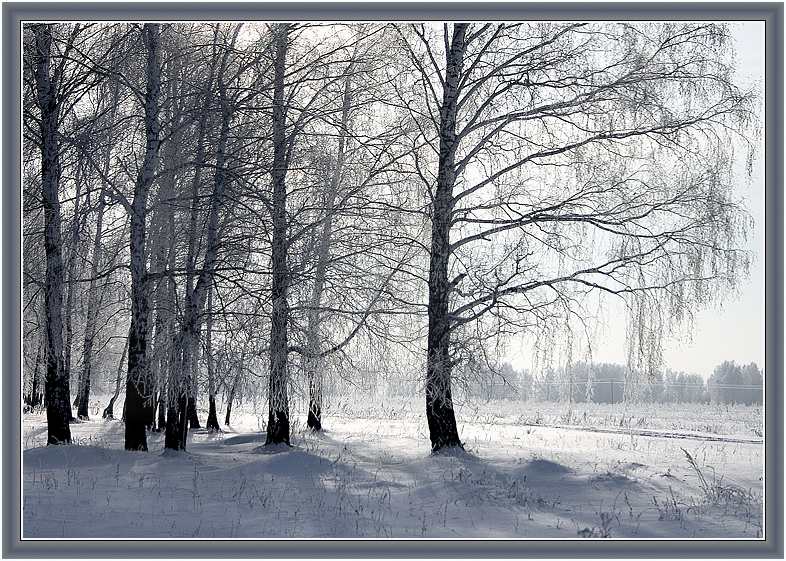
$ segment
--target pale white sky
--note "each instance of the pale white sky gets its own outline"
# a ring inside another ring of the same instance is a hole
[[[749,183],[746,178],[739,181],[740,194],[745,200],[755,224],[748,241],[748,249],[754,254],[749,278],[741,287],[739,298],[728,302],[722,309],[710,309],[698,313],[692,342],[672,342],[668,347],[665,358],[671,367],[708,375],[713,367],[724,360],[736,360],[740,362],[756,361],[760,366],[764,366],[764,188],[764,143],[762,135],[752,178]],[[756,87],[761,94],[760,105],[763,124],[764,52],[765,26],[763,22],[747,22],[734,25],[735,48],[737,53],[737,82],[744,87]]]
[[[755,223],[746,245],[752,255],[750,275],[740,283],[738,297],[732,297],[722,306],[701,310],[696,313],[692,331],[684,328],[681,333],[665,342],[664,359],[667,368],[709,376],[715,366],[726,359],[745,363],[753,361],[764,367],[764,143],[762,134],[752,177],[739,173],[738,191]],[[736,56],[736,83],[746,89],[754,86],[761,94],[760,105],[763,126],[764,56],[764,22],[739,22],[732,25]],[[626,323],[622,307],[608,305],[600,311],[605,317],[597,329],[597,334],[592,345],[592,360],[599,362],[614,362],[625,364],[627,357],[625,338]],[[507,358],[518,368],[530,368],[532,364],[528,345],[522,341],[512,341]]]

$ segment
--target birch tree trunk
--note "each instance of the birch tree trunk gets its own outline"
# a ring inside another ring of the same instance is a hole
[[[453,192],[455,173],[457,92],[462,70],[464,51],[464,41],[467,24],[455,24],[451,43],[447,55],[447,65],[443,91],[443,101],[440,110],[440,130],[439,163],[436,190],[433,201],[431,248],[429,272],[428,332],[426,386],[426,411],[432,449],[436,451],[448,447],[462,447],[458,434],[452,400],[451,377],[449,306],[450,284],[448,278],[448,269],[450,253],[450,229],[453,206]]]
[[[161,335],[162,339],[159,362],[160,368],[158,394],[158,431],[165,430],[167,426],[171,391],[170,384],[177,361],[177,351],[172,347],[166,348],[165,336],[170,341],[174,340],[173,335],[175,328],[175,319],[170,313],[168,325]],[[177,298],[175,282],[171,274],[167,280],[167,302],[172,306]],[[175,263],[174,240],[169,252],[169,270],[174,269]],[[174,213],[170,213],[170,231],[174,233]],[[164,374],[169,371],[169,375]]]
[[[317,265],[311,299],[311,307],[308,313],[306,343],[307,348],[306,369],[309,391],[309,407],[307,425],[312,431],[322,431],[323,374],[322,373],[323,359],[319,356],[321,339],[320,326],[321,315],[320,310],[327,268],[330,258],[330,251],[335,203],[340,183],[345,154],[345,148],[351,101],[351,75],[352,65],[350,64],[345,78],[342,110],[335,169],[325,196],[325,221],[322,228],[317,255]]]
[[[102,255],[103,220],[106,203],[105,199],[107,186],[106,180],[103,178],[96,216],[96,228],[93,242],[92,261],[90,272],[90,280],[88,289],[86,319],[83,350],[83,368],[79,388],[77,418],[87,420],[89,416],[88,410],[91,385],[93,350],[98,313],[103,298],[98,298],[97,277],[100,270]],[[115,80],[112,85],[112,91],[109,103],[111,108],[109,122],[114,123],[117,108],[119,91],[119,81]],[[112,138],[110,137],[104,156],[102,178],[108,177],[112,151]]]
[[[86,319],[83,352],[83,366],[79,387],[77,417],[82,420],[87,420],[89,416],[89,401],[91,382],[92,358],[98,312],[99,302],[96,278],[99,272],[102,255],[102,247],[101,242],[103,230],[103,218],[105,205],[104,190],[102,187],[99,198],[96,221],[96,229],[93,242],[92,261],[90,272],[90,280],[88,288]]]
[[[114,404],[119,396],[120,392],[123,368],[128,352],[130,337],[126,337],[121,358],[118,364],[115,387],[114,393],[107,406],[103,411],[102,418],[107,419],[113,419]]]
[[[44,211],[45,235],[46,275],[44,289],[46,320],[46,337],[47,341],[45,398],[47,406],[47,444],[71,444],[69,421],[71,417],[69,380],[63,358],[63,325],[62,318],[63,296],[63,270],[59,192],[60,171],[58,134],[59,118],[59,102],[57,98],[57,74],[50,76],[52,34],[50,24],[36,24],[34,29],[37,57],[35,74],[36,90],[40,116],[41,188]]]
[[[227,400],[227,405],[225,417],[225,425],[230,426],[231,414],[236,392],[240,377],[240,371],[234,377],[231,388],[230,388]],[[242,360],[241,362],[241,368],[242,366]]]
[[[74,182],[76,190],[74,200],[74,215],[71,227],[70,250],[68,254],[66,276],[68,283],[66,289],[66,295],[64,313],[64,328],[65,332],[64,353],[64,366],[68,379],[71,380],[72,364],[73,334],[74,296],[76,284],[75,280],[77,276],[77,253],[80,241],[80,210],[82,179],[81,166],[77,165]],[[81,372],[77,379],[77,394],[72,405],[77,406],[82,390],[83,381]]]
[[[28,402],[31,408],[34,408],[40,404],[40,378],[39,374],[43,343],[42,340],[37,346],[36,358],[35,360],[30,394]]]
[[[145,405],[151,397],[147,359],[148,292],[145,258],[146,208],[149,191],[152,184],[159,144],[158,102],[160,87],[160,25],[148,23],[144,25],[142,33],[146,49],[146,71],[145,122],[146,144],[142,166],[136,178],[133,201],[131,207],[131,231],[130,235],[132,296],[131,309],[132,314],[129,340],[128,371],[125,406],[126,411],[125,450],[147,450],[145,418]]]
[[[188,250],[186,261],[186,299],[193,293],[196,273],[198,219],[199,215],[199,191],[201,186],[202,170],[205,166],[205,140],[207,132],[208,116],[208,108],[211,104],[213,97],[213,84],[215,76],[215,66],[217,59],[215,48],[218,38],[218,27],[214,36],[214,51],[211,59],[207,81],[203,98],[204,107],[200,115],[198,126],[195,163],[195,171],[192,186],[192,195],[189,221],[190,231]],[[191,428],[201,428],[197,413],[195,389],[199,326],[194,328],[190,327],[182,331],[182,342],[184,346],[182,363],[185,379],[189,385],[188,390],[185,413]]]
[[[169,347],[172,340],[174,319],[172,312],[174,305],[172,275],[169,273],[164,276],[159,276],[151,298],[156,309],[151,354],[151,379],[154,384],[154,392],[157,397],[157,404],[147,411],[146,424],[155,427],[155,408],[158,407],[158,430],[163,430],[164,426],[166,403],[162,396],[165,392],[167,372],[170,366],[169,358],[171,354]],[[154,271],[160,275],[167,268],[171,271],[174,267],[174,215],[172,202],[175,180],[173,176],[164,183],[158,208],[162,211],[155,216],[160,228],[157,233],[157,247],[152,259]]]
[[[176,346],[179,364],[183,365],[196,356],[196,347],[199,341],[200,315],[203,308],[208,287],[212,284],[219,242],[219,210],[222,206],[227,179],[226,174],[226,150],[232,113],[225,98],[225,86],[219,78],[222,118],[216,157],[216,165],[213,189],[210,199],[211,203],[207,223],[207,236],[204,263],[193,289],[187,293],[182,329],[178,336]],[[193,369],[184,367],[174,369],[169,385],[169,402],[165,443],[166,448],[176,450],[185,450],[188,430],[188,398],[193,386],[190,377]]]
[[[178,176],[177,170],[182,162],[177,153],[181,149],[182,136],[181,129],[184,119],[183,107],[175,101],[183,98],[179,89],[181,78],[181,63],[176,59],[169,62],[167,66],[169,84],[170,112],[168,120],[171,124],[170,138],[166,145],[163,157],[165,167],[172,170],[166,176],[161,188],[156,223],[158,225],[156,247],[152,257],[154,270],[160,274],[167,268],[167,275],[158,277],[153,297],[156,312],[152,355],[153,360],[158,412],[157,431],[165,430],[166,424],[168,378],[175,364],[173,344],[175,333],[175,315],[173,311],[176,307],[177,296],[173,273],[176,263],[175,218],[175,201]],[[203,141],[204,132],[201,127],[197,145],[199,151]],[[196,175],[201,174],[201,164],[197,162]],[[155,425],[153,418],[148,421]]]
[[[198,374],[199,354],[199,350],[198,339],[197,339],[193,356],[190,365],[191,370],[190,379],[190,392],[187,401],[187,415],[190,429],[197,429],[201,428],[201,424],[199,420],[197,408],[196,398],[198,390],[198,382],[197,378]]]
[[[288,350],[288,339],[287,335],[289,308],[287,297],[289,278],[287,258],[286,176],[286,105],[284,89],[289,24],[277,24],[273,30],[274,68],[274,90],[272,112],[273,157],[272,178],[272,305],[270,351],[270,370],[268,392],[269,412],[266,435],[266,444],[289,443],[290,437],[287,360]]]
[[[158,276],[151,298],[155,311],[155,317],[153,324],[151,343],[151,359],[150,378],[153,385],[154,402],[146,411],[146,424],[155,430],[156,425],[155,416],[156,407],[160,407],[162,400],[162,391],[165,386],[165,375],[168,365],[168,353],[166,349],[171,341],[172,332],[171,327],[172,320],[169,296],[169,290],[170,274],[164,276]],[[174,192],[171,187],[172,179],[165,182],[169,186],[162,186],[158,208],[164,211],[157,214],[156,219],[160,226],[156,233],[156,243],[157,247],[152,256],[152,269],[159,275],[163,272],[169,262],[169,255],[173,250],[173,232],[170,228],[170,221],[167,215],[171,213],[171,198]],[[164,429],[159,421],[158,430]],[[162,413],[159,409],[159,420]],[[164,242],[170,240],[169,244]]]
[[[205,343],[206,347],[206,355],[208,378],[208,387],[209,409],[208,417],[206,427],[208,431],[220,431],[220,427],[217,418],[215,392],[215,371],[213,355],[212,342],[213,312],[212,301],[213,287],[208,288],[207,304],[208,314],[206,324],[206,339]]]
[[[171,60],[167,68],[168,72],[170,107],[167,120],[170,124],[169,139],[165,146],[163,156],[164,168],[172,170],[163,177],[159,192],[154,223],[155,229],[154,248],[151,252],[152,268],[156,275],[156,281],[152,296],[155,313],[151,355],[151,378],[154,384],[154,393],[158,399],[146,412],[146,423],[159,432],[165,428],[166,399],[162,396],[166,393],[166,379],[171,363],[170,358],[172,354],[169,348],[173,337],[174,314],[175,302],[173,271],[175,267],[175,227],[174,216],[176,191],[178,175],[177,170],[182,162],[177,153],[181,149],[183,116],[182,108],[175,105],[175,101],[181,97],[178,90],[179,74],[179,65],[174,68]],[[156,429],[155,414],[156,406],[158,410],[158,425]]]
[[[227,399],[225,419],[224,424],[229,426],[231,421],[231,413],[237,394],[238,387],[241,382],[241,378],[244,368],[246,353],[245,347],[241,350],[239,364],[237,368],[237,371],[233,377],[232,383],[229,389]]]

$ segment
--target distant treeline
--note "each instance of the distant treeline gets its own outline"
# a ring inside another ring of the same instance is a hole
[[[763,403],[763,373],[756,363],[741,365],[731,361],[725,361],[716,367],[707,381],[701,375],[667,370],[658,373],[651,380],[641,380],[638,376],[632,375],[627,367],[619,364],[578,362],[568,367],[547,370],[537,377],[526,371],[517,371],[509,364],[504,364],[496,371],[485,369],[467,378],[463,389],[471,397],[483,399],[531,399],[538,400],[607,403],[616,403],[627,400],[668,403],[697,402],[759,404]]]

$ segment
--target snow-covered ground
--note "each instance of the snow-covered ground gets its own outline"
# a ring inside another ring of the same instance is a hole
[[[122,422],[97,420],[72,425],[74,446],[45,447],[46,431],[44,414],[26,414],[23,421],[24,465],[23,533],[25,537],[83,538],[100,537],[212,538],[257,537],[445,537],[514,538],[561,537],[704,538],[761,537],[763,505],[761,410],[751,407],[562,404],[494,402],[459,409],[460,432],[468,452],[431,456],[424,417],[417,401],[390,406],[365,407],[333,406],[324,420],[326,433],[314,436],[295,425],[292,447],[265,448],[259,418],[249,406],[234,413],[233,427],[220,434],[192,430],[187,453],[164,454],[162,434],[150,434],[150,452],[124,452]]]

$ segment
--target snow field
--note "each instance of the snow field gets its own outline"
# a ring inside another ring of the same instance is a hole
[[[296,423],[291,447],[265,447],[260,419],[249,404],[234,411],[233,427],[217,434],[191,430],[188,453],[163,453],[163,434],[150,433],[148,453],[123,451],[123,423],[98,419],[72,425],[75,446],[45,447],[45,415],[29,414],[24,417],[23,532],[25,537],[78,538],[114,537],[191,538],[392,538],[610,538],[761,538],[763,505],[762,444],[703,440],[641,435],[623,426],[616,432],[590,432],[588,425],[599,425],[604,413],[574,403],[569,414],[588,421],[573,428],[544,426],[550,415],[567,419],[566,404],[548,404],[553,411],[541,411],[541,424],[523,424],[489,407],[485,414],[471,415],[459,410],[460,433],[467,451],[431,456],[424,415],[401,405],[398,416],[383,408],[361,414],[335,408],[325,416],[326,432],[315,436]],[[734,407],[730,418],[716,420],[739,437],[760,413],[752,408]],[[667,427],[669,421],[628,406],[628,416],[648,419],[638,425]],[[522,404],[533,415],[533,404]]]

